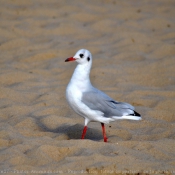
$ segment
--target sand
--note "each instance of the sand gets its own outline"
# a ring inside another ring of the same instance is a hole
[[[32,0],[28,1],[18,0],[0,0],[0,7],[0,121],[0,174],[16,174],[113,174],[175,174],[175,19],[175,0],[161,0],[157,1],[147,0],[118,1],[112,0],[85,1],[51,0]],[[90,50],[93,56],[93,64],[91,74],[91,80],[94,86],[102,90],[116,100],[131,103],[142,116],[143,121],[117,121],[105,126],[109,142],[104,144],[100,123],[89,123],[85,141],[80,139],[84,123],[83,118],[74,113],[69,107],[65,98],[65,90],[77,63],[64,63],[65,59],[75,54],[81,47]]]

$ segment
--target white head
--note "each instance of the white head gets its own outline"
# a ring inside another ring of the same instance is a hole
[[[90,64],[91,66],[92,60],[92,56],[90,52],[89,51],[85,49],[82,49],[78,51],[74,56],[74,57],[67,58],[65,61],[65,62],[74,61],[78,62],[80,64]]]

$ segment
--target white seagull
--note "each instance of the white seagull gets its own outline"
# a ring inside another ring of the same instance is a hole
[[[91,53],[87,50],[85,49],[81,49],[72,57],[66,59],[65,62],[74,61],[78,63],[77,67],[75,69],[71,79],[67,87],[66,92],[66,97],[69,104],[74,111],[85,119],[85,123],[81,139],[84,139],[86,132],[87,128],[87,124],[92,121],[95,122],[100,122],[102,127],[104,142],[107,142],[107,138],[106,136],[104,124],[108,124],[110,122],[120,119],[141,120],[141,115],[135,111],[133,106],[127,103],[121,102],[119,102],[113,99],[107,95],[103,92],[94,87],[91,83],[89,76],[91,68],[92,62],[92,57]]]

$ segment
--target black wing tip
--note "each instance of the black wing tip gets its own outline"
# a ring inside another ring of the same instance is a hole
[[[132,111],[135,113],[129,115],[141,117],[141,115],[135,111]]]

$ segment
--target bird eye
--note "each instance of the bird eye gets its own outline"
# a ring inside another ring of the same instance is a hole
[[[85,56],[82,54],[78,55],[82,58]]]

